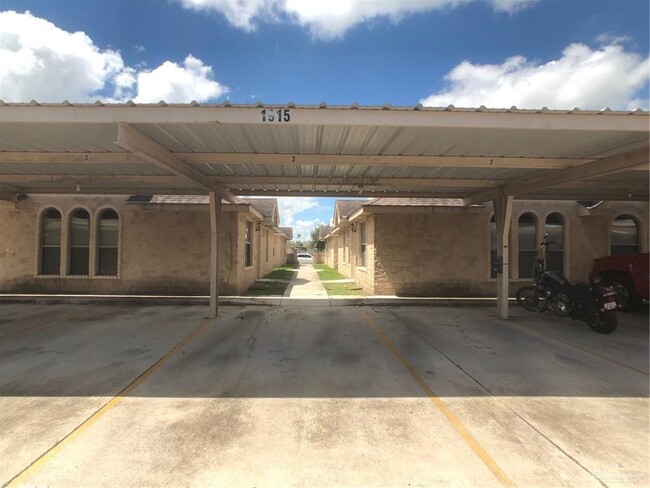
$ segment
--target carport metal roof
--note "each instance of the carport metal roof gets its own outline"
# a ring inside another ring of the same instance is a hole
[[[236,195],[303,196],[308,195],[431,198],[463,198],[466,204],[482,203],[507,194],[528,199],[615,200],[648,200],[649,112],[584,111],[576,109],[568,111],[507,109],[409,108],[344,106],[244,105],[157,104],[153,105],[119,104],[9,104],[0,101],[0,189],[1,193],[206,194],[215,190],[231,201]]]

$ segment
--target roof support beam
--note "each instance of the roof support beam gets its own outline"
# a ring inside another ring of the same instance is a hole
[[[374,191],[364,189],[357,191],[315,190],[311,189],[303,190],[269,190],[243,189],[235,193],[242,196],[255,196],[276,197],[285,196],[302,197],[306,196],[315,197],[360,197],[379,198],[383,197],[404,198],[460,198],[459,193],[452,191],[438,191],[432,190],[424,191],[405,191],[397,189]],[[557,193],[548,193],[538,192],[527,195],[522,199],[531,200],[601,200],[624,201],[648,201],[648,193],[635,194],[624,191],[613,192],[595,191],[577,192],[565,191]]]
[[[162,195],[166,194],[179,195],[205,195],[206,191],[202,189],[194,189],[171,187],[151,187],[145,188],[136,186],[127,188],[111,186],[109,187],[88,187],[80,184],[79,190],[69,187],[24,186],[14,185],[4,185],[0,184],[0,192],[16,194],[69,194],[90,195],[132,195],[136,194],[151,195]]]
[[[175,175],[170,176],[150,175],[80,175],[46,174],[0,174],[0,183],[35,183],[42,184],[46,183],[61,184],[68,184],[73,187],[77,184],[91,186],[97,186],[98,183],[106,184],[117,183],[126,183],[146,185],[147,184],[152,184],[157,186],[164,185],[188,187],[186,179]],[[191,183],[190,186],[197,187],[197,183]]]
[[[273,186],[300,185],[378,187],[401,189],[423,188],[427,189],[446,188],[473,188],[490,188],[517,182],[517,180],[503,180],[460,178],[339,178],[296,176],[207,176],[212,182],[237,191],[237,185],[269,185]],[[42,186],[46,184],[69,185],[71,191],[76,189],[77,184],[88,188],[105,187],[111,183],[130,184],[143,187],[151,185],[152,189],[161,187],[168,188],[188,188],[185,179],[178,176],[142,175],[78,175],[46,174],[0,174],[0,184],[29,184],[33,186]],[[648,191],[650,184],[647,180],[631,181],[572,181],[552,186],[565,191],[570,189],[595,191],[621,190],[635,192]]]
[[[412,166],[419,167],[423,166],[456,167],[492,168],[521,168],[542,169],[565,168],[583,164],[594,159],[533,158],[529,157],[503,157],[400,155],[393,156],[385,155],[306,154],[216,153],[177,153],[184,159],[192,163],[230,164],[244,164],[248,165],[261,164],[266,165],[270,164],[295,166],[306,165],[335,165]]]
[[[227,188],[237,190],[238,186],[251,185],[277,186],[284,187],[288,185],[329,186],[347,186],[370,187],[372,192],[376,187],[390,188],[399,190],[419,188],[433,190],[444,188],[459,188],[460,196],[465,188],[490,188],[516,182],[516,180],[473,179],[461,178],[448,179],[442,178],[361,178],[262,176],[208,176],[210,180]],[[125,191],[130,191],[129,185],[144,188],[151,185],[151,190],[159,188],[174,189],[172,188],[187,189],[188,185],[186,179],[175,175],[170,176],[150,175],[105,175],[29,174],[0,174],[0,184],[42,186],[51,184],[57,186],[66,185],[70,191],[76,191],[76,185],[90,189],[100,187],[105,188],[118,182]],[[643,191],[648,192],[650,185],[647,180],[605,182],[601,181],[576,181],[554,185],[553,189],[563,190],[566,194],[569,189],[588,190],[593,192],[617,190],[638,193]],[[190,183],[189,187],[198,189],[198,185]]]
[[[131,195],[135,194],[174,195],[206,195],[205,190],[198,188],[155,186],[155,187],[131,186],[127,187],[103,186],[88,186],[80,183],[79,190],[70,186],[59,187],[51,186],[23,185],[0,183],[0,192],[12,194],[68,194],[91,195]],[[322,191],[310,189],[304,190],[276,190],[244,189],[232,193],[242,196],[261,196],[270,198],[283,196],[296,197],[315,196],[340,198],[345,197],[362,197],[377,198],[381,197],[408,198],[460,198],[459,191],[437,191],[433,189],[418,191],[406,191],[396,188],[384,190],[374,191],[364,189],[360,191],[348,191],[332,190]],[[626,190],[600,190],[594,189],[585,191],[569,190],[549,190],[542,192],[527,194],[524,199],[529,200],[598,200],[621,201],[649,201],[649,196],[647,190],[630,191]]]
[[[197,184],[209,192],[216,192],[231,203],[235,203],[236,197],[233,193],[214,183],[202,173],[193,168],[175,156],[164,147],[149,138],[129,125],[122,122],[118,124],[118,139],[115,144],[140,157],[179,176],[181,176]]]
[[[522,182],[511,183],[494,190],[479,192],[464,199],[466,205],[477,204],[509,195],[520,196],[560,184],[602,176],[618,172],[647,163],[650,158],[649,147],[626,153],[605,158],[592,163],[588,163],[580,166],[558,171]]]
[[[409,156],[363,155],[301,154],[231,153],[173,153],[163,149],[169,154],[187,164],[229,164],[266,165],[270,164],[295,166],[304,165],[365,165],[388,166],[411,166],[468,167],[485,168],[560,169],[581,165],[595,159],[514,157],[452,156]],[[18,152],[0,152],[0,163],[17,163],[92,164],[146,164],[150,160],[133,153],[82,153]]]
[[[409,178],[402,178],[334,177],[266,176],[219,176],[214,179],[229,188],[235,188],[239,185],[277,185],[282,186],[291,185],[356,186],[362,187],[369,186],[377,187],[432,188],[442,187],[455,188],[469,187],[476,188],[490,188],[509,182],[505,180],[455,179]]]

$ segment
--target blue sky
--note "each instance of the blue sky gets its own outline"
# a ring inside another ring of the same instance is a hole
[[[648,109],[650,68],[649,51],[649,2],[645,0],[417,0],[411,1],[335,0],[139,0],[73,0],[25,1],[3,0],[0,16],[0,98],[9,101],[122,101],[215,102],[250,103],[260,100],[264,103],[345,104],[410,106],[420,103],[432,106],[517,107]],[[292,225],[304,236],[312,225],[331,219],[332,200],[282,200],[283,224]]]

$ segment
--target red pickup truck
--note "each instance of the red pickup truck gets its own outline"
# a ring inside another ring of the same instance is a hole
[[[626,309],[632,309],[636,308],[641,304],[641,300],[648,300],[649,296],[649,279],[650,275],[649,266],[649,253],[636,254],[618,255],[607,256],[595,259],[589,277],[592,283],[596,277],[600,277],[605,284],[618,284],[620,298],[622,303]]]

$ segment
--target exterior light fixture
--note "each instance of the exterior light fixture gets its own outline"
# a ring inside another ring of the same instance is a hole
[[[257,221],[255,225],[255,229],[256,231],[260,231],[262,224],[260,221]]]
[[[351,230],[353,233],[356,232],[356,225],[355,223],[351,223]]]

